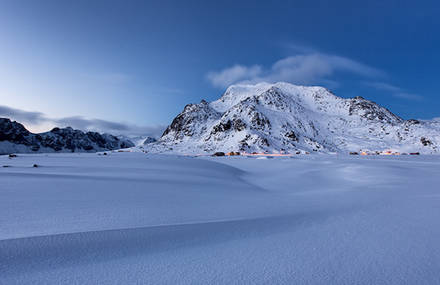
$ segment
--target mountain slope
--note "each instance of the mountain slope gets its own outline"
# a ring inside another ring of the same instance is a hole
[[[6,154],[16,152],[28,153],[37,152],[93,152],[105,150],[109,150],[132,147],[135,145],[130,141],[118,138],[112,135],[106,134],[100,134],[96,132],[83,132],[79,130],[75,130],[69,127],[65,128],[55,128],[48,132],[37,134],[31,133],[20,123],[4,118],[0,118],[0,154]]]
[[[365,150],[379,151],[387,149],[393,149],[401,151],[419,151],[425,153],[437,153],[440,142],[440,121],[405,120],[393,114],[389,110],[361,97],[346,99],[336,96],[326,89],[321,87],[298,86],[286,83],[273,84],[261,83],[254,85],[234,85],[228,88],[222,98],[210,103],[203,100],[198,104],[190,104],[176,117],[157,143],[149,145],[149,150],[155,152],[165,152],[194,153],[220,151],[271,152],[315,151],[322,152],[341,152]]]

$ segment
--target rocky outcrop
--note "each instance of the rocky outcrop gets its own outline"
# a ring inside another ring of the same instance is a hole
[[[21,124],[6,118],[0,118],[0,154],[16,152],[93,152],[105,150],[111,150],[132,147],[135,145],[129,140],[120,139],[115,136],[107,134],[100,134],[96,132],[84,132],[79,130],[75,130],[69,127],[65,128],[55,128],[48,132],[36,134],[30,132]]]

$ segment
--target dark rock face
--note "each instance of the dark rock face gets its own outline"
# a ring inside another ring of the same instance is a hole
[[[420,140],[421,142],[424,146],[428,146],[432,145],[432,142],[424,137],[423,136]]]
[[[13,122],[6,118],[0,118],[0,141],[9,141],[15,143],[29,145],[33,144],[30,136],[32,134],[22,125],[16,122]]]
[[[224,132],[230,130],[232,126],[232,124],[231,120],[229,120],[225,123],[221,122],[213,127],[213,131],[210,133],[215,134],[219,132]]]
[[[353,115],[356,114],[369,120],[377,120],[391,124],[399,123],[403,121],[402,119],[391,112],[387,108],[381,107],[375,103],[371,101],[365,99],[360,96],[358,96],[351,99],[349,109],[349,115]]]
[[[17,122],[13,122],[6,118],[0,118],[0,142],[7,141],[13,144],[28,146],[30,150],[36,152],[44,148],[48,148],[57,151],[67,150],[73,152],[93,152],[103,150],[109,150],[132,147],[135,145],[129,140],[122,140],[113,135],[105,134],[100,134],[96,132],[87,132],[85,133],[79,130],[75,130],[69,127],[65,128],[55,128],[48,132],[38,134],[34,134],[30,132],[21,124]]]
[[[237,131],[242,131],[246,128],[246,124],[240,119],[234,119],[233,122],[233,129]]]
[[[190,104],[186,105],[184,109],[172,122],[163,133],[162,137],[164,137],[171,133],[173,134],[175,140],[179,140],[186,136],[190,137],[194,135],[195,128],[194,127],[195,124],[203,124],[211,118],[216,118],[220,116],[216,111],[212,109],[206,101],[202,100],[200,104]]]
[[[245,129],[246,128],[246,124],[240,119],[236,119],[230,120],[229,119],[225,122],[221,122],[213,127],[212,132],[211,130],[211,135],[214,135],[221,132],[225,132],[231,130],[237,131],[241,131]]]
[[[298,141],[298,139],[294,132],[292,131],[288,132],[285,134],[286,137],[293,141]]]
[[[412,125],[416,125],[420,124],[420,121],[418,120],[412,119],[410,119],[406,121],[408,123],[406,124]]]

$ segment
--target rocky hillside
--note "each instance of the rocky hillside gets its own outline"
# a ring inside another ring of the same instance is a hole
[[[199,153],[219,151],[274,152],[314,151],[319,152],[343,152],[364,150],[381,151],[388,149],[405,152],[437,153],[440,145],[440,121],[404,120],[387,109],[361,97],[346,99],[336,96],[326,89],[321,87],[296,86],[288,83],[279,83],[273,84],[262,83],[255,85],[236,85],[229,87],[221,98],[210,103],[203,100],[198,104],[189,104],[171,123],[157,142],[148,145],[151,152]]]
[[[17,152],[29,153],[36,152],[92,152],[133,147],[134,145],[131,141],[120,139],[112,135],[106,134],[100,134],[96,132],[83,132],[79,130],[75,130],[69,127],[65,128],[55,128],[48,132],[36,134],[30,132],[20,123],[4,118],[0,118],[0,154],[5,154]]]

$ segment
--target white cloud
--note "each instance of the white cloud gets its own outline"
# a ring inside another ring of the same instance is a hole
[[[380,77],[384,75],[382,71],[351,59],[339,56],[329,55],[317,52],[307,54],[301,54],[287,57],[275,62],[270,68],[265,69],[258,65],[247,66],[237,65],[218,71],[213,71],[208,73],[207,77],[214,86],[223,88],[235,83],[247,82],[248,83],[254,83],[263,81],[268,82],[274,82],[283,81],[298,84],[314,84],[331,81],[330,77],[338,72],[346,72],[356,74],[365,77]]]
[[[262,67],[258,65],[254,65],[249,67],[241,65],[235,65],[218,72],[209,72],[207,77],[215,87],[225,87],[230,85],[239,81],[248,80],[252,78],[258,77],[262,72]]]
[[[392,96],[399,98],[410,100],[422,100],[423,98],[423,97],[417,94],[408,93],[404,92],[399,92],[397,93],[393,93]]]
[[[47,119],[43,113],[39,112],[34,112],[21,110],[5,106],[0,105],[0,116],[3,117],[13,118],[18,121],[30,122],[34,124],[37,124],[46,121]]]
[[[374,79],[387,77],[385,72],[354,60],[346,57],[325,54],[308,47],[293,45],[288,47],[299,54],[278,60],[266,69],[259,65],[243,66],[245,65],[235,65],[219,71],[212,71],[208,73],[207,77],[213,86],[224,88],[237,83],[250,83],[267,82],[272,83],[281,81],[304,85],[317,84],[322,84],[333,88],[338,86],[338,82],[331,78],[338,73],[348,73],[360,76],[362,78]],[[422,100],[422,96],[408,92],[404,89],[385,82],[362,82],[368,86],[380,90],[388,92],[393,97],[409,100]]]
[[[75,129],[80,129],[86,131],[95,131],[114,134],[115,135],[123,135],[132,136],[144,135],[156,137],[160,136],[164,130],[166,126],[162,125],[142,126],[138,126],[133,124],[116,122],[98,119],[91,119],[78,116],[59,118],[49,118],[43,113],[26,111],[5,106],[0,106],[0,117],[6,117],[10,119],[15,120],[25,125],[32,131],[39,132],[52,128],[56,126],[61,127],[65,127],[69,126]]]

